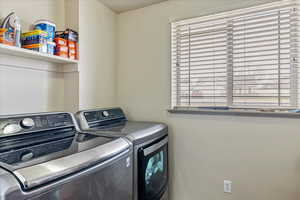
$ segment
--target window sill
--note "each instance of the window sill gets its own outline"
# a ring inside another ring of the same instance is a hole
[[[168,112],[174,114],[186,114],[213,115],[217,115],[236,116],[255,117],[262,117],[281,118],[293,118],[295,119],[300,118],[300,113],[296,113],[285,111],[269,112],[271,111],[259,111],[241,110],[237,110],[233,109],[229,110],[221,110],[209,109],[189,108],[177,108],[175,109],[168,109]]]

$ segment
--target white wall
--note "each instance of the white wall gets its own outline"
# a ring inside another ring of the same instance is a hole
[[[79,104],[80,109],[83,109],[99,107],[109,107],[115,105],[115,62],[116,54],[115,50],[116,44],[116,14],[97,0],[79,0],[79,14],[80,50],[80,63],[79,65],[80,75],[79,79],[80,85],[79,93],[80,97]]]
[[[27,59],[23,59],[18,57],[11,57],[4,55],[0,55],[0,115],[7,114],[34,112],[55,111],[64,110],[64,75],[60,73],[54,72],[47,70],[56,67],[49,63],[45,62]],[[33,22],[39,19],[48,19],[56,22],[58,29],[64,29],[64,25],[65,21],[64,16],[64,1],[58,0],[0,0],[0,18],[2,19],[9,14],[12,10],[16,11],[17,15],[21,18],[23,31],[28,31]],[[36,68],[34,69],[27,69],[29,68]]]
[[[300,200],[300,145],[299,120],[293,119],[286,119],[222,116],[190,115],[168,114],[166,110],[170,107],[170,21],[244,7],[270,1],[264,0],[185,0],[172,0],[167,2],[137,10],[124,13],[118,16],[118,29],[117,98],[118,104],[126,110],[131,119],[138,120],[150,120],[166,122],[170,126],[171,148],[171,200],[254,200]],[[233,193],[230,195],[223,193],[223,182],[226,178],[233,181]]]
[[[75,64],[72,67],[79,69],[80,73],[76,72],[58,73],[50,70],[63,66],[56,65],[46,62],[0,55],[0,115],[29,112],[59,111],[62,110],[75,112],[79,109],[111,106],[115,104],[116,90],[115,85],[116,31],[116,14],[96,0],[0,0],[0,18],[2,19],[14,10],[21,19],[23,32],[30,30],[30,25],[35,21],[39,19],[45,19],[54,21],[57,26],[57,30],[64,30],[66,27],[76,29],[80,34],[80,65]],[[34,70],[28,70],[28,68],[34,68]],[[71,66],[64,66],[69,69]]]
[[[25,0],[27,1],[21,0],[0,0],[0,18],[2,19],[8,15],[11,11],[15,11],[20,18],[21,18],[22,26],[23,31],[28,31],[33,22],[40,19],[45,19],[54,21],[56,24],[59,31],[65,28],[64,23],[65,25],[64,8],[64,0]]]

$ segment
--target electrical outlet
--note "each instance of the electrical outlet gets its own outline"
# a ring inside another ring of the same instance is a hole
[[[226,180],[224,180],[224,192],[227,193],[232,193],[232,181]]]

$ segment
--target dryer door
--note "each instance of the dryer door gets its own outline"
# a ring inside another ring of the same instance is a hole
[[[139,195],[139,200],[157,200],[161,198],[165,191],[167,187],[168,181],[168,139],[167,137],[163,139],[143,148],[139,148],[138,167],[139,171],[138,176],[139,187],[138,191]]]

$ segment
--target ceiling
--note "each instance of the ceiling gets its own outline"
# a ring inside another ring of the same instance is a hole
[[[154,4],[162,2],[167,0],[99,0],[102,2],[107,6],[113,10],[118,13],[124,12],[130,10],[136,9],[148,6]]]

